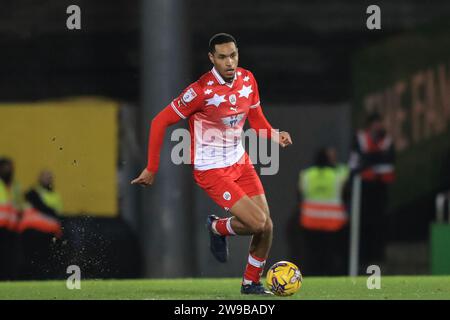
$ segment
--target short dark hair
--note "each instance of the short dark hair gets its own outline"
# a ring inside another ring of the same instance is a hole
[[[13,163],[13,162],[10,158],[2,156],[1,158],[0,156],[0,167],[2,167],[6,165],[12,165]]]
[[[232,42],[237,46],[237,42],[235,38],[231,35],[226,33],[218,33],[211,37],[211,38],[209,41],[209,51],[210,53],[214,53],[215,51],[215,45],[220,44],[222,44]]]
[[[319,167],[322,167],[331,166],[330,158],[329,157],[328,152],[328,148],[324,147],[321,147],[316,153],[314,159],[314,164]]]
[[[5,169],[5,168],[9,167],[13,167],[13,162],[10,158],[6,157],[0,157],[0,174],[4,174],[3,173]]]

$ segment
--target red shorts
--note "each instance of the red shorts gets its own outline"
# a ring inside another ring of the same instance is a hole
[[[232,166],[221,168],[205,170],[193,170],[194,181],[220,206],[227,210],[228,210],[239,200],[246,195],[250,197],[265,193],[261,182],[246,152],[243,157],[245,157],[245,161],[240,160]]]

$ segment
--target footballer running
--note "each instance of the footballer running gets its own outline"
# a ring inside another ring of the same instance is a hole
[[[260,280],[272,243],[273,226],[263,186],[248,155],[242,146],[241,137],[244,124],[248,117],[250,127],[259,135],[273,140],[283,147],[293,144],[289,133],[275,131],[266,119],[262,111],[256,79],[249,70],[238,67],[238,52],[237,43],[234,37],[225,33],[219,33],[210,38],[208,55],[213,67],[198,80],[190,85],[152,120],[149,137],[147,167],[130,183],[148,186],[154,183],[159,164],[159,157],[166,128],[183,119],[188,119],[191,138],[191,162],[193,166],[193,177],[197,184],[220,206],[231,213],[231,217],[221,218],[211,214],[207,219],[207,225],[210,235],[210,249],[215,258],[221,262],[226,262],[228,258],[227,237],[237,235],[252,235],[247,263],[243,277],[241,289],[241,294],[272,294],[265,289]]]

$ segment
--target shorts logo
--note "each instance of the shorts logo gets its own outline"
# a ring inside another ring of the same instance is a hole
[[[224,191],[223,198],[228,201],[231,200],[231,196],[230,192],[226,191],[225,193]]]
[[[185,93],[182,98],[182,100],[186,103],[188,103],[192,101],[197,95],[195,91],[191,88],[189,88]]]
[[[236,95],[233,94],[229,96],[229,100],[231,104],[235,105],[236,103]]]

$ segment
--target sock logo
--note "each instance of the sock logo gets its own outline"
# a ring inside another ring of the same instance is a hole
[[[228,201],[231,200],[231,196],[230,192],[226,191],[225,193],[224,191],[223,198]]]

